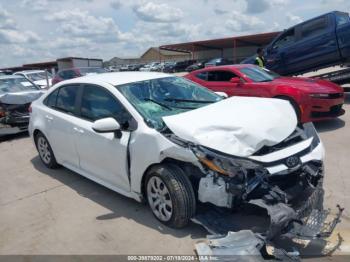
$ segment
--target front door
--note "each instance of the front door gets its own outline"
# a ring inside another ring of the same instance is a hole
[[[75,132],[77,148],[80,160],[80,168],[86,173],[102,181],[126,191],[130,191],[130,186],[128,174],[128,162],[127,158],[128,142],[131,134],[127,126],[131,118],[131,116],[113,94],[103,87],[94,85],[85,85],[81,95],[80,118],[76,121]],[[122,135],[120,138],[113,133],[97,133],[91,129],[93,122],[106,117],[113,117],[118,121],[122,128]]]
[[[210,70],[212,71],[207,71],[207,77],[204,85],[211,90],[215,92],[223,92],[227,94],[228,96],[232,96],[239,95],[241,87],[240,86],[241,84],[229,82],[232,78],[237,77],[237,75],[230,71],[226,70]]]

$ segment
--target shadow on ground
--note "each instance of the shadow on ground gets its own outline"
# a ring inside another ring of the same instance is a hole
[[[346,123],[342,119],[338,118],[334,118],[336,119],[332,119],[314,123],[315,127],[319,133],[327,132],[336,130],[344,127]]]
[[[9,142],[15,140],[26,138],[28,138],[29,135],[28,132],[22,132],[22,133],[7,135],[0,136],[0,143],[3,142]]]
[[[55,170],[46,168],[42,163],[39,157],[35,157],[31,161],[35,169],[59,181],[77,192],[81,196],[89,199],[109,210],[110,212],[96,217],[97,220],[112,220],[121,217],[133,220],[148,227],[156,230],[163,234],[169,234],[181,239],[189,235],[194,239],[205,238],[207,233],[202,227],[196,224],[192,223],[184,229],[173,229],[165,226],[158,221],[152,214],[147,205],[138,202],[132,199],[123,196],[96,183],[83,177],[78,174],[63,167]]]
[[[345,99],[344,103],[346,104],[350,104],[350,92],[346,92],[345,95]]]
[[[178,238],[183,238],[189,236],[195,240],[204,240],[209,233],[200,225],[193,223],[182,229],[173,229],[163,225],[153,216],[147,205],[135,201],[123,196],[81,176],[63,167],[55,170],[47,169],[42,163],[39,157],[34,157],[31,161],[35,169],[44,174],[49,176],[76,191],[81,196],[89,199],[109,210],[109,212],[105,214],[96,217],[97,220],[112,220],[121,217],[132,220],[145,226],[156,230],[162,234],[168,234]],[[269,219],[265,211],[256,207],[245,207],[244,214],[241,212],[231,213],[229,218],[232,224],[231,231],[238,231],[244,229],[249,229],[255,232],[265,232],[268,227],[268,223]],[[297,245],[289,241],[277,240],[278,247],[291,251],[293,246],[297,248],[303,256],[307,256],[318,257],[322,256],[326,253],[330,253],[325,250],[327,241],[312,241],[307,245]]]

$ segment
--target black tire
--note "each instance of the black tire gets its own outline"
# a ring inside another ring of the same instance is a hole
[[[183,228],[189,223],[190,219],[194,216],[196,208],[196,201],[195,196],[191,182],[182,169],[177,166],[173,164],[163,164],[151,168],[147,174],[145,182],[145,190],[147,201],[153,214],[159,221],[168,226],[174,228]],[[148,189],[149,182],[153,180],[154,177],[160,178],[160,179],[165,185],[169,193],[172,204],[172,211],[170,220],[165,221],[159,218],[154,211],[151,204]]]
[[[293,107],[297,117],[298,123],[301,121],[301,113],[300,109],[298,105],[292,98],[283,96],[277,96],[279,97],[274,97],[276,98],[284,100],[291,102],[290,103]]]
[[[39,132],[35,137],[35,142],[38,153],[41,160],[46,167],[51,169],[55,169],[59,167],[59,165],[57,162],[51,147],[47,139],[43,134]],[[48,152],[47,152],[49,157],[47,158],[44,157],[42,152],[41,151],[41,142],[42,144],[44,140],[47,144],[47,148]]]

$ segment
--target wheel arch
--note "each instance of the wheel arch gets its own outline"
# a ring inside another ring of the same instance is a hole
[[[272,98],[275,98],[285,100],[290,102],[294,109],[296,113],[298,121],[300,121],[302,113],[302,112],[299,105],[293,97],[287,95],[281,94],[283,95],[277,95]]]
[[[147,199],[146,198],[146,180],[147,176],[150,172],[152,169],[165,165],[175,165],[181,169],[188,177],[190,181],[197,198],[197,196],[199,181],[198,176],[203,176],[203,174],[199,169],[199,168],[194,166],[192,163],[179,160],[171,158],[166,158],[161,161],[161,162],[150,165],[145,171],[142,176],[141,183],[141,192],[140,190],[143,200]],[[190,172],[190,174],[187,172],[191,169],[195,172]]]

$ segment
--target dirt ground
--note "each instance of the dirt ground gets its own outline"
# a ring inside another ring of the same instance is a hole
[[[0,254],[169,254],[193,254],[194,244],[198,241],[205,239],[207,233],[201,226],[194,224],[180,230],[174,230],[164,226],[153,217],[147,206],[136,202],[120,195],[82,177],[64,168],[56,170],[50,170],[44,167],[38,158],[35,148],[26,134],[8,137],[0,143]],[[350,254],[350,148],[350,95],[347,95],[345,108],[347,113],[338,119],[315,124],[325,145],[326,151],[325,203],[327,207],[334,208],[337,203],[345,208],[342,221],[330,239],[331,246],[340,241],[340,247],[336,250],[336,254]]]

